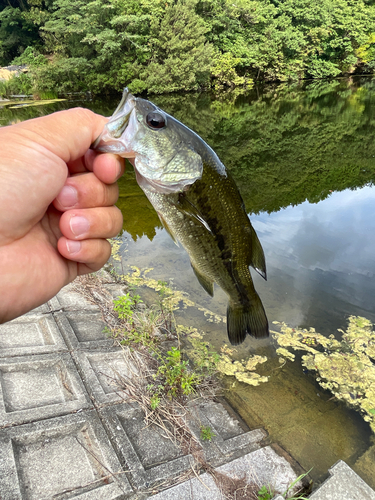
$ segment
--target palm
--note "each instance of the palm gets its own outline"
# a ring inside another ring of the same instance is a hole
[[[57,250],[57,244],[60,233],[59,226],[59,217],[54,209],[50,208],[39,222],[30,229],[23,237],[16,239],[2,250],[2,258],[8,263],[3,277],[3,284],[8,284],[8,290],[12,289],[11,284],[17,275],[20,284],[18,290],[22,290],[22,294],[17,291],[17,296],[12,297],[13,304],[17,306],[16,316],[26,310],[30,310],[51,298],[66,284],[77,276],[77,263],[64,258]]]

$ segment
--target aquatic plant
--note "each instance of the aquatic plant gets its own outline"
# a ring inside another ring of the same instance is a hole
[[[218,364],[220,360],[220,355],[212,349],[210,343],[203,340],[203,336],[196,328],[190,327],[186,327],[182,325],[177,325],[177,332],[181,335],[187,336],[188,340],[192,347],[192,349],[187,349],[187,356],[193,361],[195,369],[210,376],[218,372]]]
[[[147,287],[157,292],[163,301],[164,306],[169,310],[174,311],[181,307],[185,308],[190,307],[194,307],[203,313],[208,322],[216,323],[225,322],[226,318],[213,312],[208,309],[197,304],[188,298],[188,293],[181,291],[172,289],[172,287],[162,280],[157,280],[148,276],[153,269],[153,267],[141,269],[136,266],[130,266],[131,271],[127,274],[118,273],[112,266],[110,273],[116,275],[117,279],[126,283],[132,287]],[[120,254],[121,242],[118,238],[111,240],[112,250],[112,254],[111,258],[115,261],[121,262],[121,256]]]
[[[255,370],[258,364],[264,363],[268,360],[266,356],[252,355],[247,360],[235,361],[226,352],[227,345],[222,348],[222,354],[217,366],[218,371],[226,375],[234,376],[239,381],[253,386],[257,386],[268,381],[268,377],[259,375]]]
[[[281,361],[285,362],[284,358],[294,361],[294,354],[287,349],[308,352],[302,356],[302,365],[311,372],[316,372],[316,379],[322,388],[330,390],[335,398],[360,411],[365,421],[370,424],[371,429],[375,432],[375,334],[372,323],[364,317],[349,316],[347,331],[339,330],[342,335],[341,340],[337,340],[333,335],[326,337],[317,332],[312,327],[308,330],[304,329],[292,328],[284,323],[273,322],[280,325],[280,332],[273,331],[272,333],[279,346],[276,352],[281,357]]]

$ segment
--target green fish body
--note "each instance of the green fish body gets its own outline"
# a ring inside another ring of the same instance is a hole
[[[93,147],[99,151],[116,153],[121,156],[134,158],[137,181],[156,210],[163,225],[174,241],[182,245],[189,255],[192,267],[201,285],[212,297],[214,282],[228,295],[227,326],[229,340],[233,346],[242,343],[248,334],[257,338],[269,336],[268,323],[262,303],[254,287],[249,268],[253,267],[266,279],[265,259],[262,247],[246,213],[241,196],[231,176],[213,150],[195,133],[148,101],[134,97],[125,90],[122,101]]]

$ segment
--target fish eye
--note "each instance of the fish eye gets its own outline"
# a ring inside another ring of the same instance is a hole
[[[159,129],[163,128],[166,124],[165,118],[159,113],[157,112],[149,112],[146,118],[146,122],[148,126],[154,129]]]

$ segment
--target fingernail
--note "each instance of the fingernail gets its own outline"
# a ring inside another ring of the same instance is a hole
[[[70,227],[72,232],[75,236],[79,236],[84,234],[87,233],[90,227],[89,221],[84,217],[80,216],[73,216],[70,220]]]
[[[62,189],[57,197],[57,201],[59,202],[61,206],[65,208],[69,208],[73,207],[77,204],[78,200],[78,195],[77,191],[74,187],[66,185]]]
[[[66,243],[67,249],[70,254],[74,254],[78,253],[81,249],[81,242],[79,241],[71,240],[67,240]]]
[[[122,173],[122,160],[116,158],[116,180],[117,180],[121,177]]]
[[[117,180],[121,177],[122,173],[122,165],[120,161],[117,161],[117,174],[116,178]]]

